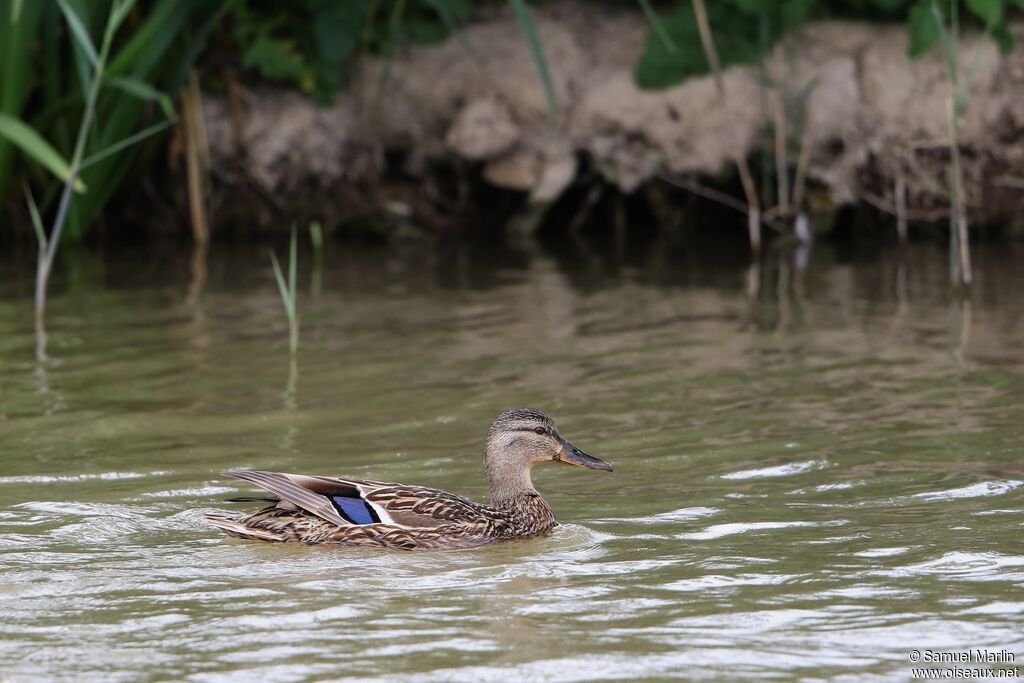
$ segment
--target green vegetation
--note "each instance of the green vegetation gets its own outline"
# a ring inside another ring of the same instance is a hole
[[[94,126],[100,104],[100,94],[107,85],[139,99],[159,102],[165,115],[172,117],[174,112],[168,97],[132,75],[118,75],[126,72],[117,68],[124,54],[111,62],[111,50],[116,33],[131,11],[135,0],[115,0],[110,4],[99,50],[95,47],[82,16],[69,0],[57,0],[58,7],[74,40],[73,44],[80,83],[86,95],[70,161],[66,161],[40,134],[9,113],[2,114],[0,129],[9,142],[52,172],[63,183],[55,218],[49,236],[45,235],[34,198],[26,185],[26,194],[40,250],[36,284],[36,313],[41,317],[44,312],[48,280],[61,236],[68,221],[73,191],[87,195],[87,183],[78,176],[89,173],[89,168],[100,168],[117,154],[168,125],[161,122],[140,132],[117,139],[104,140],[104,133],[110,134],[111,128],[100,121]],[[22,2],[10,6],[10,27],[18,27],[26,18]],[[24,96],[26,80],[21,78],[3,94],[13,102]],[[96,137],[103,144],[86,158],[87,143]],[[94,186],[94,194],[102,194],[103,178],[99,174],[99,180]]]
[[[206,89],[227,88],[234,80],[288,84],[326,103],[343,91],[352,61],[366,54],[392,55],[403,44],[441,40],[458,32],[476,9],[507,3],[517,18],[538,69],[553,118],[559,108],[547,58],[526,0],[300,0],[284,3],[259,0],[0,0],[0,199],[8,211],[26,215],[22,186],[27,186],[39,201],[39,213],[51,222],[49,248],[54,250],[61,237],[79,240],[126,181],[166,163],[159,146],[176,120],[175,105],[193,67],[200,69]],[[1024,8],[1022,0],[797,0],[718,0],[705,6],[720,66],[757,60],[792,27],[810,19],[840,17],[907,22],[911,52],[918,55],[941,43],[943,33],[933,14],[953,16],[952,8],[966,21],[985,28],[1004,50],[1012,45],[1006,22],[1012,11]],[[606,0],[644,14],[652,24],[645,49],[636,66],[635,78],[642,87],[664,87],[711,68],[693,3],[689,1]],[[189,133],[179,131],[177,138],[190,145]],[[387,69],[379,86],[387,88]],[[474,58],[467,45],[466,59]]]
[[[717,0],[706,4],[709,20],[715,34],[717,50],[722,66],[755,61],[768,51],[786,31],[811,19],[852,17],[883,21],[906,21],[909,36],[911,55],[918,56],[932,49],[941,36],[933,17],[932,0]],[[674,11],[659,19],[647,40],[645,50],[636,67],[635,78],[642,87],[657,88],[673,85],[692,75],[708,73],[710,68],[701,44],[698,22],[691,2],[677,2]],[[1014,46],[1007,27],[1008,10],[1014,7],[1024,10],[1024,0],[968,0],[962,3],[968,15],[990,32],[1005,52]],[[959,3],[947,0],[936,1],[945,16]]]
[[[0,46],[4,53],[0,87],[0,196],[10,203],[20,194],[13,191],[23,180],[38,189],[42,212],[58,212],[62,190],[70,175],[77,155],[80,181],[74,185],[79,195],[65,207],[68,237],[79,238],[139,162],[152,158],[153,145],[132,145],[168,127],[174,115],[171,95],[179,90],[187,71],[224,11],[215,4],[196,0],[159,0],[139,4],[132,0],[63,0],[52,2],[26,2],[22,0],[0,0]]]
[[[289,255],[289,270],[287,280],[285,278],[274,250],[270,250],[270,257],[282,302],[289,324],[289,350],[292,355],[297,354],[299,338],[299,324],[297,312],[297,234],[295,226],[292,226]]]

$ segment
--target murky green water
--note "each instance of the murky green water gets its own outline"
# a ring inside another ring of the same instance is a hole
[[[629,680],[906,680],[909,650],[1008,650],[1024,662],[1024,252],[1004,247],[978,255],[979,279],[969,306],[949,303],[942,250],[923,247],[867,265],[838,264],[819,250],[805,272],[771,263],[759,274],[732,266],[702,267],[671,253],[612,268],[599,258],[453,253],[355,254],[333,246],[317,283],[304,268],[302,350],[290,368],[286,328],[265,251],[218,248],[201,268],[185,255],[83,254],[54,285],[46,363],[38,363],[30,302],[31,273],[7,257],[0,279],[0,681]],[[525,404],[549,409],[577,446],[616,463],[612,474],[549,466],[534,477],[563,524],[552,537],[457,552],[405,553],[263,544],[225,539],[201,520],[202,511],[246,508],[221,499],[254,490],[217,472],[237,467],[361,476],[438,486],[482,499],[481,444],[489,420],[502,409]]]

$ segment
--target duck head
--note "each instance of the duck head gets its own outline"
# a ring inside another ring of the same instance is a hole
[[[542,411],[529,408],[518,408],[501,413],[492,423],[487,436],[484,464],[490,487],[492,503],[522,492],[535,492],[530,475],[532,467],[536,464],[549,461],[591,469],[613,471],[613,465],[583,452],[562,436],[551,416]]]

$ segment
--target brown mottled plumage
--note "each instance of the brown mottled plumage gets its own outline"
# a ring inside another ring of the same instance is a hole
[[[371,480],[251,471],[226,472],[230,476],[252,482],[276,495],[265,508],[237,518],[210,514],[205,519],[231,536],[255,540],[412,549],[465,548],[510,538],[526,538],[548,533],[557,524],[553,512],[533,486],[530,475],[533,464],[552,461],[593,469],[612,470],[612,465],[582,452],[561,436],[552,418],[542,411],[524,408],[503,412],[490,424],[483,463],[490,487],[491,505],[480,504],[443,490]]]

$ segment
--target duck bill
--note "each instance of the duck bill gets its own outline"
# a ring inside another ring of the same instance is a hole
[[[590,455],[577,448],[569,441],[562,439],[562,447],[555,456],[554,460],[561,463],[591,469],[609,471],[613,471],[612,464]]]

